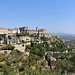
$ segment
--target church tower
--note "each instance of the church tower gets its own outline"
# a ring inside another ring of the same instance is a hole
[[[36,30],[37,32],[39,29],[37,25]]]

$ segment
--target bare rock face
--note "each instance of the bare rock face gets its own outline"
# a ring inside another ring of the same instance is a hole
[[[49,60],[50,61],[50,65],[51,69],[54,69],[56,66],[56,59],[55,58],[51,56]]]
[[[36,68],[35,66],[31,66],[31,67],[34,71]]]
[[[46,54],[46,59],[48,62],[48,64],[52,70],[53,69],[56,67],[56,60],[53,56],[53,52],[52,51],[48,51]]]

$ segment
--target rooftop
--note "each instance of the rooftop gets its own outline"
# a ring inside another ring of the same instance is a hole
[[[7,28],[0,27],[0,29],[5,29]]]

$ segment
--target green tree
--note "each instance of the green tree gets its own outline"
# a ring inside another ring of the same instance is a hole
[[[1,48],[3,50],[14,50],[15,47],[12,45],[10,44],[6,46]]]
[[[0,38],[0,42],[2,40],[1,36]]]

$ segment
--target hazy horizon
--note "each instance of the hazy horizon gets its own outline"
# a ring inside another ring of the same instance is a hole
[[[13,28],[27,26],[30,28],[28,29],[35,29],[37,25],[39,28],[43,28],[46,29],[48,33],[64,33],[75,34],[75,0],[60,0],[62,1],[58,0],[36,0],[38,1],[32,0],[1,0],[0,3],[0,27],[11,28]]]

